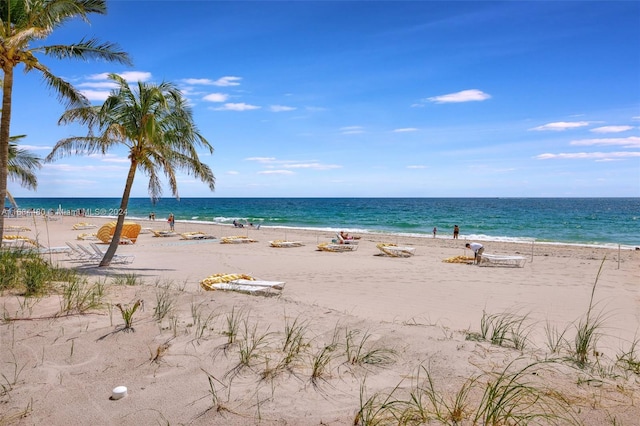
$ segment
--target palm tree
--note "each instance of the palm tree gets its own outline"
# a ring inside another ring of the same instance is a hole
[[[8,165],[8,179],[19,181],[20,185],[29,189],[35,190],[37,187],[37,178],[34,172],[40,168],[42,159],[36,155],[32,154],[28,150],[19,148],[16,141],[24,138],[27,135],[19,135],[10,137]],[[7,189],[7,198],[15,205],[15,201]]]
[[[13,86],[15,68],[22,63],[25,72],[38,71],[47,85],[56,92],[60,100],[64,101],[68,107],[78,107],[89,104],[88,100],[67,81],[52,74],[48,67],[39,61],[36,55],[41,54],[57,59],[75,58],[84,60],[94,58],[130,64],[129,56],[118,49],[117,45],[109,43],[101,43],[95,39],[82,40],[78,43],[67,45],[33,46],[36,42],[46,39],[53,31],[75,18],[79,18],[87,22],[89,13],[106,14],[106,0],[0,0],[0,67],[3,71],[2,92],[2,109],[0,121],[0,199],[5,200],[7,188]],[[0,236],[4,235],[4,216],[0,215]]]
[[[112,241],[99,266],[108,266],[116,252],[125,218],[131,190],[137,169],[149,176],[148,191],[152,201],[156,203],[162,192],[160,173],[164,174],[175,197],[179,199],[176,176],[176,170],[183,170],[204,182],[213,192],[215,185],[215,178],[210,168],[199,160],[196,148],[202,147],[212,154],[213,148],[199,132],[193,121],[192,113],[181,93],[173,84],[164,82],[159,85],[139,82],[135,91],[130,87],[126,80],[114,73],[108,76],[119,86],[113,90],[102,106],[81,107],[67,110],[59,120],[59,125],[76,122],[89,127],[88,135],[67,138],[59,141],[47,157],[46,161],[80,152],[85,154],[104,153],[118,146],[126,146],[130,164]]]

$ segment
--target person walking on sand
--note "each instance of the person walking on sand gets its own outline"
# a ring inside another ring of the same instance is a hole
[[[170,231],[174,231],[175,222],[175,218],[173,214],[174,213],[170,213],[168,218],[168,222],[170,227]]]
[[[455,226],[454,224],[453,235],[453,239],[458,239],[459,232],[459,228],[457,224]]]
[[[481,260],[482,254],[484,250],[484,246],[482,244],[478,243],[467,243],[464,247],[471,249],[474,253],[474,264],[478,264],[479,265]]]

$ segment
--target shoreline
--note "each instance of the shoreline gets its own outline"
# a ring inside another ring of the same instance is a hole
[[[544,240],[527,237],[492,236],[481,234],[460,234],[458,239],[462,241],[475,241],[518,244],[525,245],[561,245],[580,247],[590,247],[617,250],[640,250],[640,245],[630,245],[618,243],[588,243]],[[385,230],[376,231],[346,227],[312,227],[260,224],[263,229],[286,230],[316,233],[329,233],[343,231],[375,237],[434,239],[431,233],[425,233],[394,232]],[[231,226],[231,222],[216,222],[193,219],[177,219],[175,223],[185,223],[188,228],[192,225],[213,226]],[[105,216],[89,215],[85,216],[67,215],[53,215],[55,219],[66,218],[81,221],[88,219],[94,219],[104,221],[111,221],[116,220],[117,216]],[[127,216],[125,220],[152,224],[165,222],[163,218],[152,220],[145,217]],[[11,217],[9,221],[5,220],[5,226],[10,225],[10,220],[25,220],[33,221],[34,217],[43,219],[50,216],[33,215],[29,216]],[[435,240],[454,240],[449,236],[445,237],[441,235],[436,236]],[[234,228],[241,230],[242,228]]]
[[[163,199],[155,206],[146,198],[132,198],[128,207],[128,218],[132,220],[144,220],[154,211],[157,219],[165,218],[172,212],[178,220],[191,220],[203,223],[230,223],[234,220],[272,226],[289,226],[295,228],[341,228],[351,232],[398,233],[430,237],[435,226],[443,237],[452,234],[454,224],[459,224],[462,233],[470,239],[489,240],[515,240],[568,243],[572,244],[640,246],[640,218],[637,214],[640,208],[640,198],[592,198],[588,199],[552,198],[535,199],[519,198],[508,199],[430,198],[383,198],[379,199],[357,198],[288,199],[212,198]],[[21,211],[38,207],[37,211],[75,211],[69,207],[79,207],[89,216],[115,216],[119,200],[98,198],[44,199],[24,199]]]

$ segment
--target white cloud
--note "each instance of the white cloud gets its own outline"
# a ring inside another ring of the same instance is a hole
[[[289,170],[264,170],[266,171],[262,171],[258,172],[258,174],[267,175],[291,175],[295,174],[293,171]]]
[[[294,107],[279,105],[271,105],[269,108],[270,111],[275,112],[284,112],[296,110],[296,108]]]
[[[533,158],[545,160],[546,159],[594,159],[599,160],[610,159],[625,158],[640,157],[640,152],[612,152],[608,153],[602,152],[596,152],[588,153],[583,152],[579,153],[560,153],[556,154],[548,153],[541,154]]]
[[[244,159],[247,161],[254,161],[262,163],[271,163],[276,161],[277,160],[273,157],[251,157]]]
[[[254,161],[262,164],[269,168],[273,168],[277,167],[281,169],[303,169],[326,170],[341,168],[342,166],[331,164],[326,164],[320,163],[314,160],[308,161],[277,160],[275,157],[250,157],[244,159],[247,161]]]
[[[51,170],[56,171],[65,172],[69,172],[82,174],[84,173],[101,171],[102,172],[111,171],[115,171],[120,172],[128,170],[128,167],[124,166],[112,165],[75,165],[60,163],[55,164],[43,164],[43,171]]]
[[[86,82],[78,84],[77,87],[84,87],[96,89],[111,89],[116,88],[119,86],[114,82],[110,80],[108,81],[90,82]]]
[[[606,126],[590,129],[590,132],[599,133],[615,133],[624,132],[630,130],[634,128],[633,126],[629,126],[623,125],[621,126]]]
[[[180,80],[184,83],[191,85],[214,85],[215,82],[213,80],[209,79],[188,78]]]
[[[570,145],[579,146],[591,146],[595,145],[614,146],[621,146],[627,148],[640,148],[640,137],[631,136],[626,138],[609,138],[591,139],[577,140],[570,142]]]
[[[150,80],[152,76],[153,75],[149,72],[130,71],[128,72],[119,73],[117,74],[128,82],[136,82],[140,81],[144,82]]]
[[[432,97],[425,99],[430,102],[439,103],[457,103],[475,101],[483,101],[492,97],[488,94],[476,89],[471,89],[454,93]]]
[[[239,175],[239,172],[237,171],[231,170],[226,172],[228,173],[226,174],[231,175]]]
[[[564,131],[568,129],[572,129],[587,126],[589,125],[589,122],[583,121],[577,122],[556,122],[545,124],[541,126],[535,127],[528,130],[541,131]]]
[[[351,134],[360,134],[365,132],[361,126],[348,126],[340,128],[341,135],[342,134],[346,134],[344,135]]]
[[[107,99],[111,92],[111,90],[116,88],[119,86],[111,80],[107,79],[110,73],[100,73],[87,76],[87,81],[77,84],[79,88],[85,87],[90,89],[85,90],[81,90],[81,93],[91,101],[103,101]],[[135,71],[127,71],[129,72],[115,73],[124,79],[129,83],[141,81],[144,82],[150,80],[152,76],[151,72]],[[91,90],[93,89],[109,89],[107,90]]]
[[[225,76],[211,83],[214,84],[212,85],[223,87],[236,86],[240,85],[239,81],[243,78],[240,77],[232,76]]]
[[[119,157],[121,158],[106,158],[102,159],[103,162],[118,163],[129,163],[132,161],[127,158]]]
[[[31,151],[46,150],[52,150],[53,148],[54,147],[48,146],[42,146],[28,145],[24,145],[20,144],[19,147],[19,148]]]
[[[304,169],[323,170],[327,170],[340,168],[342,167],[338,165],[315,163],[293,163],[284,165],[286,168],[295,169]]]
[[[87,79],[90,80],[107,80],[110,73],[100,73],[98,74],[94,74],[87,76]]]
[[[109,97],[110,91],[85,90],[81,90],[81,92],[85,97],[91,101],[104,101]]]
[[[129,71],[121,73],[115,73],[124,79],[128,82],[147,81],[151,79],[152,75],[150,72],[136,71]],[[94,74],[87,77],[90,80],[108,80],[109,73],[101,73],[97,74]]]
[[[243,111],[259,109],[262,107],[243,103],[227,103],[222,106],[223,107],[217,108],[215,109],[217,110],[238,111]]]
[[[397,128],[399,129],[394,129],[393,132],[396,133],[413,132],[418,131],[418,129],[416,128]]]
[[[426,169],[426,166],[422,165],[409,165],[405,168],[412,169]]]
[[[237,86],[241,84],[238,82],[242,79],[241,77],[231,76],[220,77],[218,80],[213,80],[205,78],[188,78],[180,80],[185,84],[192,85],[218,86],[221,87]]]
[[[228,95],[227,94],[219,93],[212,93],[203,97],[202,99],[206,101],[213,102],[224,102],[228,99]]]

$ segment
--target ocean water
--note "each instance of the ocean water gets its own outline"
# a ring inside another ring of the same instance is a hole
[[[155,212],[156,220],[165,220],[171,211],[178,221],[229,223],[236,220],[273,227],[286,227],[319,230],[345,230],[352,233],[387,233],[431,237],[433,228],[437,228],[439,238],[450,238],[455,224],[460,225],[460,238],[478,240],[529,241],[533,240],[541,242],[632,247],[640,247],[640,198],[215,198],[164,198],[154,205],[148,198],[132,198],[127,209],[128,219],[146,219],[151,211]],[[115,198],[18,198],[19,212],[32,211],[39,214],[53,210],[67,214],[83,208],[88,215],[105,216],[116,216],[121,199]]]

